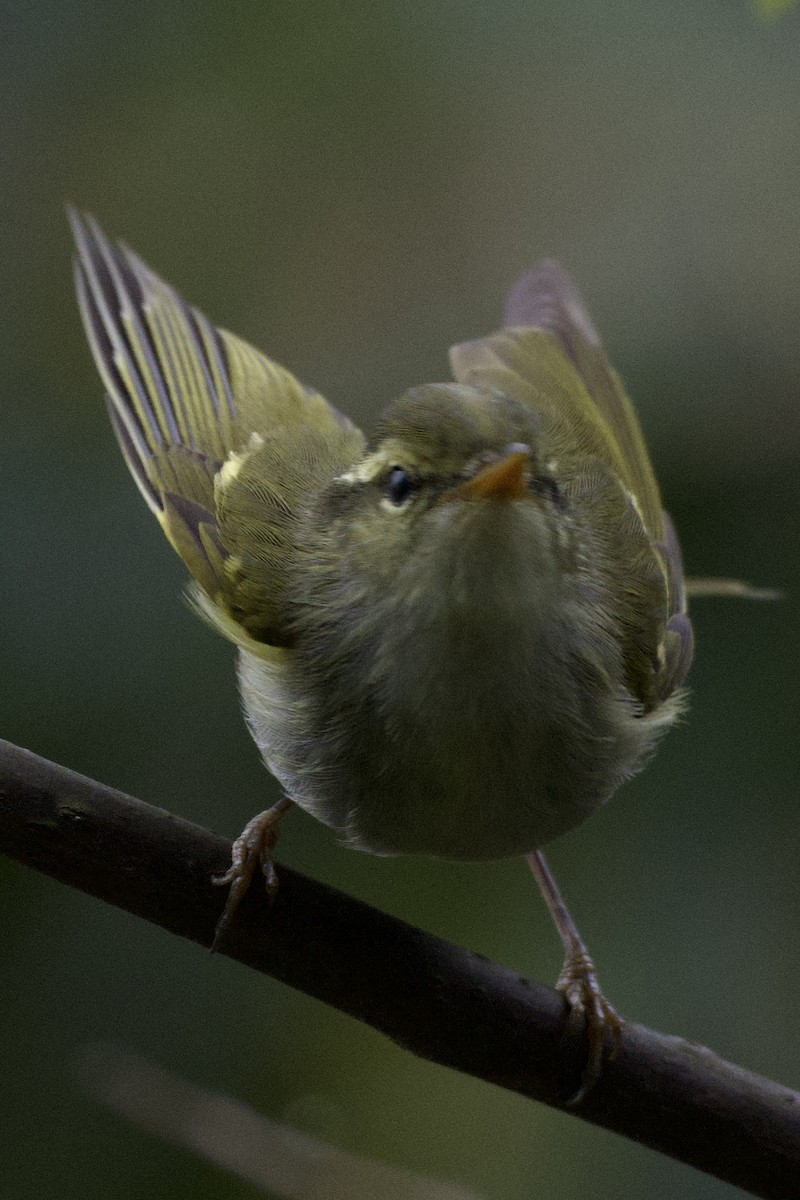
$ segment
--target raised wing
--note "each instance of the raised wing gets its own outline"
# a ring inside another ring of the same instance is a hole
[[[680,553],[672,525],[662,508],[659,491],[636,415],[619,378],[606,358],[598,335],[568,274],[555,262],[545,260],[520,278],[507,299],[504,328],[489,336],[455,346],[451,351],[452,369],[457,382],[504,391],[534,404],[542,419],[542,439],[576,499],[604,508],[603,528],[625,542],[627,553],[619,568],[628,575],[616,581],[616,592],[624,597],[622,614],[626,635],[627,683],[649,712],[658,706],[681,685],[691,662],[693,646]]]
[[[80,310],[97,368],[106,387],[110,418],[126,461],[141,492],[170,541],[212,604],[254,639],[277,645],[286,642],[284,598],[287,569],[295,546],[296,513],[308,492],[360,458],[364,443],[362,433],[319,394],[303,386],[293,375],[235,336],[215,327],[126,247],[112,245],[92,218],[70,214],[76,245],[75,275]]]

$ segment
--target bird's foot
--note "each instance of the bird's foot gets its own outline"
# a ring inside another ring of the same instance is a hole
[[[250,820],[233,844],[231,865],[223,875],[212,877],[212,883],[217,886],[229,886],[230,890],[222,915],[217,923],[211,949],[217,950],[230,926],[231,920],[252,882],[254,875],[259,867],[264,877],[268,894],[273,897],[278,887],[278,879],[271,854],[277,841],[280,821],[293,802],[285,797],[270,808],[263,811]]]
[[[583,1022],[588,1040],[589,1052],[582,1074],[580,1087],[566,1102],[566,1107],[573,1107],[581,1102],[600,1077],[605,1059],[613,1060],[619,1052],[622,1042],[623,1020],[602,993],[592,960],[583,944],[579,942],[568,951],[556,986],[564,995],[570,1007],[570,1022]]]

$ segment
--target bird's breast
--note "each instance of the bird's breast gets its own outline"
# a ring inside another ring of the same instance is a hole
[[[531,850],[582,822],[638,764],[645,752],[631,704],[615,681],[620,674],[613,637],[593,641],[593,617],[586,621],[568,584],[539,556],[494,553],[491,543],[481,537],[448,562],[435,558],[433,579],[423,564],[389,608],[370,607],[369,619],[359,626],[357,610],[316,638],[305,654],[287,654],[279,667],[243,657],[242,690],[253,731],[267,763],[296,802],[342,834],[350,844],[381,854],[416,852],[465,859],[506,857]]]

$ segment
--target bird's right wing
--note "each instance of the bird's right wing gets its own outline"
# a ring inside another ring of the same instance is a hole
[[[75,268],[79,305],[89,344],[107,392],[110,418],[126,461],[141,492],[170,541],[233,637],[239,628],[258,643],[279,644],[286,642],[284,593],[288,563],[295,546],[296,515],[310,491],[359,459],[365,442],[360,431],[322,397],[238,337],[215,327],[127,248],[111,244],[93,218],[70,214],[77,250]]]

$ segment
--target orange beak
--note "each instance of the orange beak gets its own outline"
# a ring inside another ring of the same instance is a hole
[[[526,450],[515,450],[480,470],[477,475],[449,491],[443,499],[449,500],[520,499],[528,495],[528,490],[525,469],[530,462],[530,453]]]

